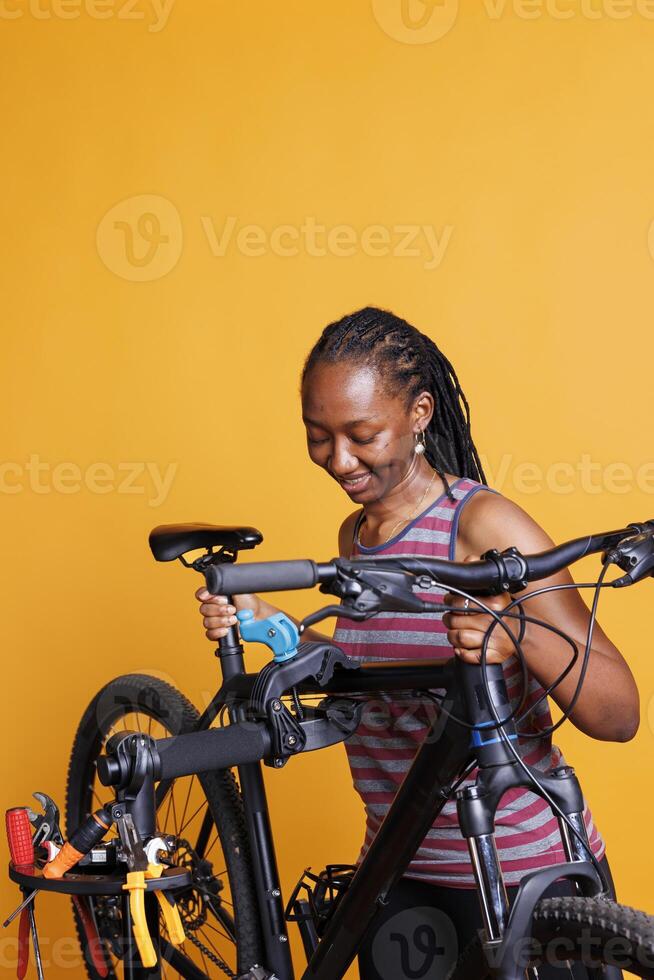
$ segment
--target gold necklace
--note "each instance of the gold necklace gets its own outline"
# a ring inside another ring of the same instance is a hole
[[[396,530],[401,524],[410,521],[417,512],[424,501],[438,473],[434,470],[432,477],[423,494],[418,503],[408,518],[403,518],[394,525],[389,535],[379,544],[385,544],[393,537]]]

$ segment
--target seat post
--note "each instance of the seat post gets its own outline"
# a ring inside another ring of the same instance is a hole
[[[245,672],[244,648],[240,640],[240,636],[237,625],[228,628],[227,634],[219,639],[215,655],[220,661],[223,680],[226,681]],[[227,595],[227,602],[233,605],[233,596]]]

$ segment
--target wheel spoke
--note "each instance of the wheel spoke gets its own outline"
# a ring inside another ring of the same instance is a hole
[[[197,814],[205,807],[207,806],[207,801],[203,800],[188,820],[181,826],[179,830],[180,836],[186,828],[192,821]]]
[[[190,779],[184,808],[182,814],[181,821],[180,834],[185,827],[184,821],[186,814],[190,797],[191,792],[195,779],[195,775],[192,775],[191,779]]]
[[[169,790],[167,808],[163,826],[165,829],[168,825],[168,821],[170,813],[172,797],[172,794]]]
[[[178,826],[177,813],[175,802],[175,783],[173,782],[171,793],[172,807],[173,811],[175,832],[176,836],[179,836]]]
[[[215,926],[211,925],[207,920],[203,928],[209,929],[214,932],[222,938],[230,942],[234,941],[227,935]]]
[[[225,928],[231,941],[236,942],[235,923],[233,917],[228,911],[223,908],[223,902],[221,901],[216,905],[211,899],[207,899],[207,903],[208,907],[217,920]]]

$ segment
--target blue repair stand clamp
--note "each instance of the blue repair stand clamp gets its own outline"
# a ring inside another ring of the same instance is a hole
[[[274,662],[281,663],[287,661],[296,656],[299,642],[299,631],[296,625],[282,612],[276,613],[262,620],[255,621],[253,610],[243,610],[236,613],[242,638],[248,642],[259,642],[264,644],[272,651]]]

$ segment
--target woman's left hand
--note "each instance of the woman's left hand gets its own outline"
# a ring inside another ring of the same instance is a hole
[[[487,629],[494,621],[492,616],[481,611],[464,613],[457,611],[464,607],[465,600],[460,596],[448,592],[443,601],[454,610],[444,614],[443,621],[447,628],[447,638],[458,656],[466,662],[475,664],[480,662],[483,642]],[[488,663],[500,663],[508,659],[515,651],[515,646],[503,628],[497,623],[490,636],[486,658]],[[496,596],[479,597],[481,602],[497,611],[504,609],[512,600],[511,596],[504,594]],[[504,621],[516,635],[518,630],[515,620],[506,618]],[[465,558],[465,562],[480,561],[480,556],[469,555]],[[475,609],[474,600],[470,599],[468,608]]]

